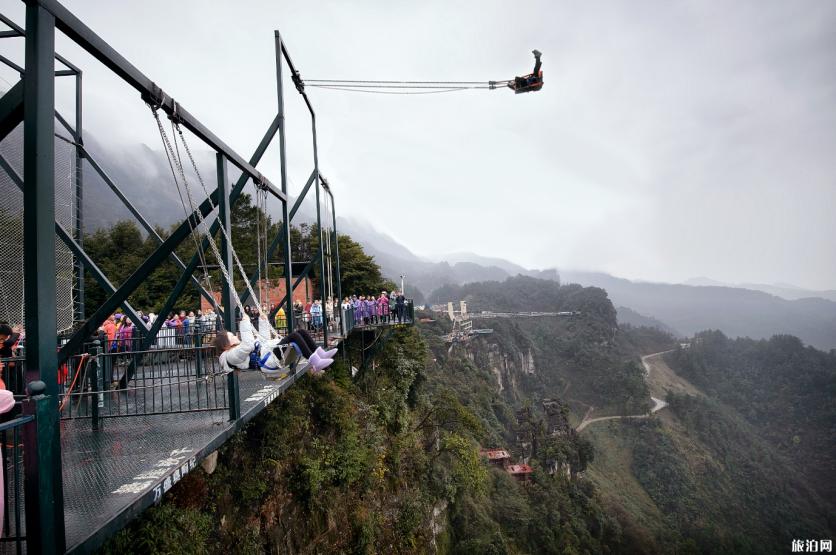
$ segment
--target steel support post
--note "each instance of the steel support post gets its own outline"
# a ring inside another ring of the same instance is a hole
[[[329,188],[327,191],[331,199],[332,217],[333,227],[334,243],[336,258],[336,281],[337,301],[340,307],[342,302],[341,281],[340,259],[339,252],[338,237],[336,225],[336,216],[333,192]],[[335,308],[335,313],[339,309]]]
[[[320,190],[321,186],[318,165],[316,126],[315,116],[312,111],[312,129],[314,152],[314,162],[316,175],[315,179],[316,195],[316,205],[317,224],[319,236],[320,276],[320,297],[322,304],[323,338],[323,345],[328,347],[328,327],[325,323],[326,317],[325,309],[326,295],[325,278],[326,280],[324,243],[323,238],[321,220],[321,203]]]
[[[231,205],[229,195],[229,188],[226,157],[221,153],[216,153],[216,160],[218,187],[218,203],[219,211],[218,220],[223,230],[221,234],[221,247],[220,252],[222,260],[217,262],[226,269],[230,278],[234,278],[234,268],[232,258],[232,252]],[[234,333],[236,331],[235,304],[233,297],[233,290],[234,284],[230,284],[228,280],[223,279],[221,302],[223,306],[223,314],[224,326],[226,330]]]
[[[276,65],[278,106],[280,163],[281,189],[283,193],[287,194],[286,142],[282,65],[282,40],[279,31],[275,31]],[[292,275],[292,260],[290,238],[290,228],[291,218],[289,214],[287,201],[282,201],[282,212],[283,222],[281,232],[281,242],[284,253],[284,279],[287,299],[285,313],[287,325],[287,335],[294,331]]]
[[[29,400],[23,403],[24,414],[35,416],[33,421],[25,425],[23,431],[25,518],[27,532],[26,537],[27,552],[31,553],[56,554],[65,553],[65,541],[62,492],[57,498],[54,491],[61,492],[60,472],[56,475],[54,471],[53,462],[56,457],[60,460],[60,452],[54,451],[50,438],[58,434],[57,406],[56,397],[45,395],[46,385],[40,379],[29,383],[27,390],[30,396]],[[30,27],[27,17],[27,32]]]
[[[38,384],[38,396],[45,396],[36,402],[37,432],[36,458],[27,465],[27,506],[30,501],[38,508],[27,514],[29,536],[41,536],[34,542],[41,542],[32,552],[55,553],[64,551],[64,522],[60,435],[57,405],[58,381],[56,285],[55,259],[54,94],[55,21],[52,15],[34,2],[26,3],[24,99],[24,220],[23,225],[24,247],[24,275],[25,331],[27,336],[26,357],[28,381],[39,380],[46,385]]]
[[[75,241],[83,249],[84,245],[83,206],[83,152],[82,109],[82,75],[79,71],[75,76],[75,139],[76,143],[75,152],[75,160],[76,164],[75,181],[76,198],[75,207]],[[83,321],[85,317],[85,300],[84,265],[80,260],[76,260],[76,272],[77,294],[76,302],[77,312],[76,317],[77,321]]]
[[[295,201],[287,217],[288,221],[292,222],[307,193],[314,182],[314,173],[312,172],[302,191]],[[279,231],[273,239],[268,248],[266,258],[270,258],[278,247],[283,244],[285,237],[285,227],[284,222],[281,222]],[[257,283],[261,276],[259,269],[250,276],[250,283],[251,287],[255,288]],[[243,303],[249,298],[249,289],[246,289],[239,294]],[[289,243],[289,234],[287,240]]]
[[[219,210],[218,221],[225,233],[221,233],[221,256],[222,260],[218,261],[226,270],[231,279],[234,279],[234,270],[232,256],[231,204],[229,194],[229,188],[226,157],[221,153],[216,153],[216,164],[217,170]],[[236,329],[235,311],[236,307],[233,298],[233,290],[234,284],[230,284],[228,279],[223,279],[223,283],[221,301],[224,308],[223,314],[224,326],[226,330],[234,333]],[[230,421],[234,421],[240,418],[240,391],[238,371],[231,371],[227,377],[229,416]]]

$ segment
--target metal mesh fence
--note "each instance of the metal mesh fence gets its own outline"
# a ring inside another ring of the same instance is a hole
[[[23,259],[23,195],[13,179],[4,171],[0,169],[0,194],[2,198],[0,205],[0,321],[6,321],[12,324],[23,324],[25,312],[23,288],[24,284]],[[55,144],[55,218],[69,233],[73,233],[76,212],[75,199],[75,180],[76,158],[75,146],[57,138]],[[58,330],[62,331],[72,327],[74,318],[75,260],[69,248],[56,236],[56,300]],[[0,152],[17,174],[23,176],[23,136],[21,124],[0,143]]]

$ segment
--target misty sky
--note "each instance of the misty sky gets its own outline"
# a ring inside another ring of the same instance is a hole
[[[506,258],[526,266],[604,270],[623,277],[672,282],[703,275],[730,282],[787,282],[811,288],[836,288],[836,4],[830,1],[643,2],[393,2],[169,1],[119,2],[68,0],[64,4],[246,158],[254,148],[276,111],[273,29],[280,29],[304,78],[502,80],[531,71],[533,47],[543,51],[545,86],[539,94],[515,95],[508,90],[459,92],[439,95],[393,96],[310,90],[318,114],[321,170],[332,182],[341,215],[364,219],[422,256],[464,251]],[[58,47],[85,69],[85,129],[114,148],[138,142],[160,149],[153,121],[138,96],[61,36]],[[298,192],[312,168],[309,123],[298,94],[287,96],[291,193]],[[280,183],[276,148],[259,167],[275,183]],[[23,23],[23,4],[15,0],[0,0],[2,11]],[[58,104],[70,110],[69,85],[59,85]]]

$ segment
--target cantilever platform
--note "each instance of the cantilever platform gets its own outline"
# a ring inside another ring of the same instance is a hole
[[[189,472],[304,375],[302,371],[281,381],[266,380],[258,371],[243,371],[239,376],[241,418],[231,423],[226,410],[104,419],[102,429],[94,432],[88,419],[62,421],[62,459],[64,488],[66,539],[69,552],[88,552],[97,548],[109,537],[148,507],[160,501],[164,493]]]

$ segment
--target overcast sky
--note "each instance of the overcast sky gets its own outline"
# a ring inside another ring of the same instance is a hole
[[[142,1],[66,0],[65,5],[245,157],[253,150],[276,111],[273,29],[280,29],[304,78],[501,80],[531,71],[533,47],[542,50],[546,85],[538,94],[514,95],[508,90],[460,92],[436,95],[392,96],[310,90],[318,115],[321,170],[333,183],[340,214],[367,220],[420,255],[464,251],[503,257],[526,266],[604,270],[624,277],[673,282],[703,275],[730,282],[787,282],[811,288],[836,288],[836,3],[831,1],[623,2],[424,1],[420,2]],[[153,121],[138,96],[62,39],[58,47],[85,65],[85,129],[113,146],[142,142],[159,149]],[[291,192],[297,192],[312,169],[309,124],[298,95],[290,91],[287,100]],[[280,178],[275,148],[259,168],[277,184]],[[23,23],[22,2],[0,0],[3,11]],[[58,103],[69,107],[68,87],[61,84]]]

